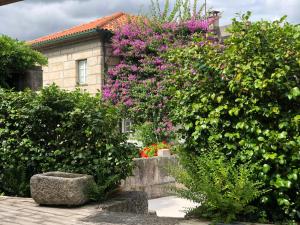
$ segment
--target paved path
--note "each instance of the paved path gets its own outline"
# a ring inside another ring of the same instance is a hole
[[[208,225],[207,222],[186,221],[182,219],[174,218],[163,218],[147,215],[141,215],[121,213],[104,212],[100,210],[97,204],[91,204],[86,206],[74,208],[59,208],[40,206],[35,203],[31,198],[22,198],[0,197],[0,225],[146,225]]]
[[[184,218],[185,215],[187,210],[195,207],[199,205],[198,204],[188,200],[179,198],[175,196],[171,196],[167,197],[164,197],[155,199],[151,199],[148,201],[149,205],[149,210],[152,211],[156,211],[158,217],[163,217]]]
[[[97,213],[97,205],[88,205],[83,207],[77,208],[63,208],[43,207],[38,205],[30,198],[18,198],[4,197],[0,197],[0,225],[57,225],[61,225],[84,224],[79,222],[80,220]]]

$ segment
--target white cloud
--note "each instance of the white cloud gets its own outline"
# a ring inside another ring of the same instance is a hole
[[[25,1],[0,7],[0,34],[5,34],[23,40],[28,40],[77,25],[118,11],[123,11],[131,13],[137,13],[148,10],[150,0],[25,0]],[[300,8],[300,0],[207,0],[208,6],[223,12],[221,24],[226,24],[230,23],[231,18],[235,17],[235,13],[244,13],[247,11],[253,11],[252,19],[257,20],[264,19],[273,20],[284,15],[288,15],[288,21],[295,23],[300,23],[300,15],[298,12]]]
[[[226,24],[230,23],[231,18],[235,17],[235,13],[244,13],[248,11],[252,11],[252,20],[259,20],[263,19],[270,20],[274,20],[280,18],[285,15],[289,16],[288,17],[288,21],[295,23],[300,23],[300,15],[298,12],[300,8],[300,0],[225,0],[207,0],[208,5],[213,7],[215,9],[219,10],[223,12],[223,19],[221,20],[221,24]]]

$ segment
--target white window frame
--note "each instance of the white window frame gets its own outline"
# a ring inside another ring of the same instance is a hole
[[[86,84],[87,80],[87,59],[81,59],[83,60],[78,60],[77,63],[77,84],[81,85]]]
[[[122,128],[121,126],[122,133],[132,133],[132,126],[133,124],[131,120],[129,119],[122,119]]]

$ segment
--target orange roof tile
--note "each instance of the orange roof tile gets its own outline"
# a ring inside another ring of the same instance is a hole
[[[87,23],[76,26],[66,30],[55,33],[45,36],[36,39],[28,42],[30,45],[40,44],[44,42],[53,40],[58,39],[80,33],[85,32],[96,29],[101,29],[105,30],[114,31],[120,27],[121,26],[129,22],[130,18],[134,18],[136,16],[132,16],[128,14],[122,12],[118,12],[109,16],[106,16]]]

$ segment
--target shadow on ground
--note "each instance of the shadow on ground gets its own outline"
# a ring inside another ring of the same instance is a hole
[[[95,214],[91,216],[87,217],[83,220],[81,221],[88,223],[88,224],[119,225],[174,225],[181,224],[179,223],[184,220],[181,219],[175,218],[165,218],[159,217],[152,215],[141,215],[126,213],[107,212],[103,212],[101,213]]]

